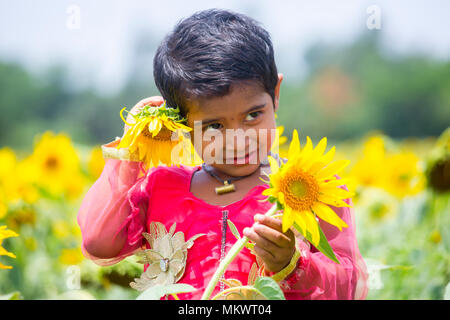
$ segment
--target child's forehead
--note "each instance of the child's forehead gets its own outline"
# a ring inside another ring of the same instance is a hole
[[[228,93],[222,96],[211,97],[207,98],[191,99],[188,104],[188,114],[192,116],[199,116],[236,111],[240,109],[244,109],[267,100],[270,96],[264,89],[260,83],[252,80],[247,80],[241,82],[232,84]]]

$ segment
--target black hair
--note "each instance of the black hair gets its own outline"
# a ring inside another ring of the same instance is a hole
[[[274,93],[278,80],[277,68],[275,63],[273,47],[269,33],[255,20],[245,15],[222,9],[209,9],[197,12],[178,22],[174,28],[163,40],[156,52],[153,63],[153,70],[155,82],[168,107],[180,107],[182,113],[185,117],[187,110],[187,101],[191,100],[223,96],[229,93],[231,85],[241,81],[250,80],[256,80],[274,100]]]

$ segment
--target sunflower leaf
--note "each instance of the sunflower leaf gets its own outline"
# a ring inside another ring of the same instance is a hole
[[[253,286],[260,293],[269,300],[286,300],[285,296],[284,296],[283,292],[275,280],[269,277],[259,277],[255,282]]]
[[[334,253],[334,252],[319,225],[318,227],[319,229],[320,237],[319,244],[316,246],[317,250],[318,250],[331,260],[337,263],[337,264],[341,264],[337,258]],[[312,242],[312,238],[311,234],[307,231],[306,230],[306,235],[304,234],[303,233],[301,228],[294,221],[294,226],[311,244]]]
[[[239,232],[236,227],[232,221],[228,219],[227,222],[230,229],[230,230],[234,236],[235,236],[238,241],[241,237],[239,233]]]

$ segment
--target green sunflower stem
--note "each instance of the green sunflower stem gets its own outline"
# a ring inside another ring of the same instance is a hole
[[[209,300],[210,297],[215,287],[226,270],[228,266],[234,259],[237,255],[244,247],[247,243],[249,239],[244,236],[238,240],[232,247],[228,253],[225,257],[220,263],[218,268],[211,279],[202,296],[200,300]],[[276,211],[278,210],[276,202],[265,214],[267,216],[271,216],[275,215]]]

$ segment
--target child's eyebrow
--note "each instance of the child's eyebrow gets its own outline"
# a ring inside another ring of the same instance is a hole
[[[252,112],[252,111],[260,109],[266,106],[266,104],[261,104],[263,105],[257,105],[252,107],[246,111],[241,113],[242,114],[246,114]],[[214,118],[216,119],[212,119],[202,120],[202,125],[206,125],[212,123],[213,123],[220,120],[220,118]]]

